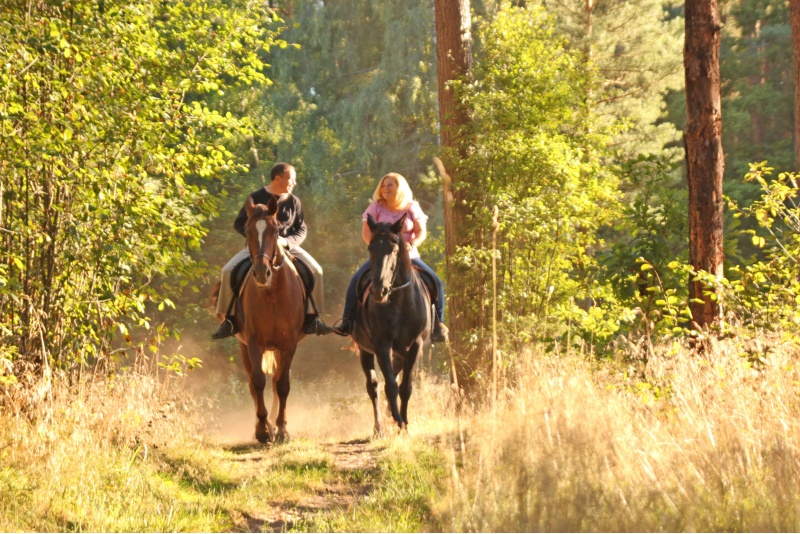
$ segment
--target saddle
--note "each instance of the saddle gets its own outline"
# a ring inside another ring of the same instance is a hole
[[[252,267],[252,259],[247,257],[236,265],[231,272],[230,284],[234,295],[239,295],[246,279]],[[315,281],[311,269],[302,260],[290,254],[290,257],[303,283],[307,295],[311,294],[315,286]]]
[[[252,268],[252,259],[249,256],[237,264],[232,270],[230,280],[230,284],[234,297],[232,305],[236,306],[236,314],[243,318],[244,317],[243,308],[241,304],[240,294],[247,278]],[[312,271],[309,266],[296,256],[289,254],[289,257],[298,273],[305,289],[305,299],[309,298],[315,286],[315,281]]]
[[[438,289],[436,281],[428,272],[420,269],[414,265],[413,267],[422,280],[432,304],[434,304],[438,299]],[[357,282],[356,288],[358,301],[362,306],[367,296],[367,293],[371,284],[370,274],[372,269],[368,267],[361,276]]]

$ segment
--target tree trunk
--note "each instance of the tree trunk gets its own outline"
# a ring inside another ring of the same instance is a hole
[[[695,270],[708,272],[720,278],[723,272],[723,208],[722,185],[724,162],[721,140],[721,107],[719,57],[720,43],[720,27],[717,0],[685,0],[685,33],[684,60],[686,84],[687,124],[684,137],[689,193],[690,262]],[[690,297],[703,301],[691,303],[691,309],[694,320],[700,328],[716,322],[720,314],[719,302],[706,294],[710,289],[700,282],[690,281]]]
[[[443,167],[439,164],[439,171],[443,180],[445,227],[445,250],[447,262],[448,306],[452,349],[461,357],[465,354],[464,334],[470,329],[473,323],[466,300],[466,292],[459,282],[464,278],[457,275],[451,262],[458,246],[465,244],[466,222],[463,190],[459,187],[465,180],[462,162],[466,159],[468,139],[462,132],[469,120],[468,111],[455,94],[450,82],[469,77],[472,65],[471,44],[471,20],[469,0],[435,0],[435,16],[440,134]],[[458,361],[459,384],[465,384],[471,371],[468,360],[460,357]]]
[[[757,161],[762,159],[762,149],[764,144],[765,130],[764,117],[761,106],[753,106],[750,111],[752,127],[752,138],[755,151],[755,156]],[[758,46],[756,50],[759,62],[759,74],[750,76],[748,82],[752,86],[764,85],[766,81],[767,67],[767,61],[765,52],[763,47]],[[761,37],[761,28],[762,24],[761,20],[757,20],[754,26],[754,30],[751,38],[756,44]]]
[[[790,0],[790,14],[793,48],[794,70],[794,93],[795,97],[794,104],[794,134],[795,164],[795,170],[800,172],[800,0]]]

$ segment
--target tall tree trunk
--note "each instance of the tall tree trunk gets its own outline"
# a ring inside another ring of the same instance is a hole
[[[793,48],[794,70],[794,93],[795,97],[794,106],[794,133],[795,167],[796,171],[800,172],[800,0],[790,0],[790,14]]]
[[[685,33],[684,60],[686,84],[687,124],[684,136],[689,193],[690,261],[695,270],[702,270],[721,278],[723,271],[723,208],[722,185],[724,162],[721,139],[721,107],[719,57],[720,43],[720,28],[717,0],[685,0]],[[694,320],[701,328],[717,321],[720,313],[719,303],[706,294],[710,289],[700,282],[690,281],[690,297],[702,301],[691,303],[691,309]]]
[[[469,119],[468,112],[462,102],[457,98],[451,85],[452,81],[469,77],[472,65],[471,42],[471,20],[469,0],[435,0],[435,14],[440,132],[443,167],[438,168],[443,180],[445,223],[445,250],[447,261],[447,272],[449,316],[452,347],[456,354],[462,356],[467,352],[463,336],[473,325],[469,307],[466,302],[466,293],[462,278],[457,275],[451,262],[458,246],[465,244],[466,226],[466,216],[464,202],[464,191],[458,186],[466,180],[461,162],[466,158],[468,139],[463,134],[463,130]],[[459,358],[458,372],[460,384],[465,384],[471,371],[469,359]]]
[[[758,43],[761,36],[761,30],[762,22],[760,19],[755,22],[754,30],[751,38],[756,47],[756,51],[759,62],[759,74],[750,76],[748,81],[751,86],[765,85],[767,70],[767,63],[765,51]],[[761,110],[761,106],[753,106],[750,111],[752,127],[752,138],[755,149],[756,160],[762,160],[762,150],[764,142],[765,132],[764,116]]]

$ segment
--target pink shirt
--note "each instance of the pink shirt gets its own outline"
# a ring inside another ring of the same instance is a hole
[[[368,215],[371,215],[376,222],[387,223],[391,224],[397,222],[404,214],[408,214],[401,233],[406,242],[412,243],[416,236],[414,232],[414,222],[426,223],[428,216],[421,209],[417,201],[413,201],[403,210],[394,212],[389,210],[382,202],[373,201],[367,208],[362,216],[362,221],[366,221]],[[416,246],[412,246],[409,252],[410,259],[419,258],[420,256]]]

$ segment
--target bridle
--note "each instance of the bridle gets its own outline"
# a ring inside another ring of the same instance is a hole
[[[259,253],[254,257],[250,256],[254,263],[256,258],[264,258],[267,264],[269,269],[273,272],[280,270],[285,264],[286,260],[286,255],[284,253],[280,264],[275,265],[275,257],[277,256],[278,248],[280,245],[276,243],[274,252],[271,257],[264,253]]]
[[[397,267],[398,261],[396,261],[395,266],[392,273],[392,278],[391,282],[389,286],[389,291],[385,298],[388,298],[394,292],[405,288],[410,286],[414,280],[413,271],[408,281],[399,286],[394,285],[398,269]],[[395,251],[394,255],[399,255],[399,253]],[[400,247],[406,245],[403,243]],[[401,240],[402,243],[402,237]]]
[[[276,265],[275,260],[278,254],[278,249],[282,246],[276,241],[275,246],[271,257],[265,253],[259,253],[255,255],[256,256],[251,255],[251,260],[255,265],[256,259],[260,258],[264,258],[270,271],[274,273],[280,270],[284,266],[286,262],[286,255],[285,250],[280,264]]]

